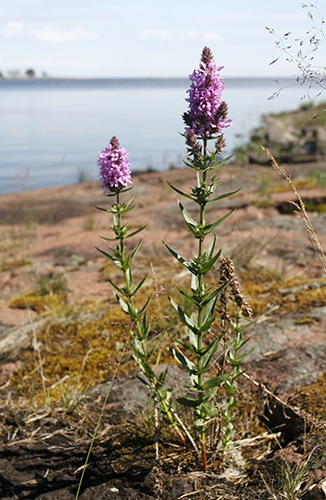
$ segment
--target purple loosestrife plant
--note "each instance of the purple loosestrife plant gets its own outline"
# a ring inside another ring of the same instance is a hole
[[[123,216],[135,207],[132,204],[133,198],[125,202],[121,200],[121,195],[133,188],[128,186],[131,182],[130,164],[128,160],[128,153],[126,149],[120,147],[118,139],[113,136],[108,147],[99,155],[98,160],[104,193],[109,197],[117,198],[108,208],[98,208],[113,215],[113,224],[110,228],[113,234],[113,238],[102,238],[108,241],[114,242],[115,246],[109,249],[109,253],[98,248],[98,250],[113,262],[121,271],[123,278],[123,285],[119,286],[111,280],[108,280],[116,293],[116,297],[123,311],[130,318],[130,327],[129,331],[133,356],[143,373],[144,378],[139,377],[151,392],[157,407],[179,435],[184,444],[185,439],[176,422],[176,415],[172,408],[171,391],[164,387],[167,369],[157,376],[151,365],[152,349],[148,349],[148,339],[150,332],[150,326],[147,319],[147,310],[150,298],[144,303],[140,309],[136,306],[135,299],[138,292],[146,280],[146,275],[138,284],[134,283],[132,269],[132,263],[135,256],[140,247],[141,241],[128,252],[124,241],[134,236],[143,230],[146,226],[131,231],[127,224],[123,224]]]
[[[227,116],[227,105],[222,99],[223,84],[220,75],[221,68],[215,65],[211,49],[204,47],[199,68],[190,75],[191,85],[188,98],[189,108],[183,117],[186,126],[184,134],[188,152],[185,164],[197,172],[197,183],[190,193],[185,193],[175,187],[171,186],[177,193],[198,205],[198,218],[194,219],[179,200],[179,207],[183,215],[186,227],[198,242],[198,250],[191,260],[187,261],[171,248],[166,245],[169,251],[191,274],[191,291],[179,290],[182,296],[186,298],[193,311],[191,316],[170,298],[171,303],[189,332],[189,338],[186,342],[179,340],[171,349],[172,355],[189,374],[192,397],[187,394],[177,400],[180,404],[193,410],[194,418],[194,430],[200,444],[203,467],[207,471],[209,458],[214,456],[218,442],[222,441],[222,446],[226,448],[233,430],[232,425],[232,413],[234,406],[235,379],[240,375],[239,363],[241,359],[239,353],[245,342],[242,338],[242,328],[237,326],[235,338],[227,342],[226,337],[229,333],[230,320],[227,329],[220,323],[218,328],[219,334],[211,341],[217,308],[221,299],[225,298],[225,290],[233,280],[234,276],[221,280],[216,287],[209,286],[206,276],[220,260],[221,250],[215,251],[216,237],[214,233],[207,246],[207,236],[232,214],[233,210],[211,223],[206,220],[205,208],[209,203],[220,200],[237,192],[237,190],[214,197],[217,181],[215,177],[208,178],[209,172],[218,170],[229,158],[217,162],[217,157],[222,151],[225,145],[223,131],[231,122]],[[225,410],[216,407],[216,396],[223,386],[229,396],[224,404]],[[216,354],[222,350],[223,363],[217,363]],[[209,152],[208,143],[211,139],[215,141],[213,151]],[[228,432],[227,438],[223,438],[223,424]],[[231,374],[224,368],[228,362],[231,366]],[[208,457],[208,447],[212,453]]]
[[[186,132],[191,131],[196,135],[202,138],[209,138],[221,136],[224,128],[230,125],[231,121],[227,117],[227,106],[221,97],[224,86],[220,74],[223,67],[218,67],[214,62],[211,50],[207,46],[203,50],[199,68],[194,70],[189,77],[192,82],[190,89],[188,90],[189,98],[185,100],[189,103],[189,109],[183,116],[186,126]]]
[[[125,148],[121,148],[118,140],[116,137],[112,137],[109,145],[102,151],[98,157],[98,164],[100,167],[100,175],[102,182],[102,186],[107,193],[119,193],[124,188],[131,184],[131,177],[130,164],[128,158],[128,152]]]

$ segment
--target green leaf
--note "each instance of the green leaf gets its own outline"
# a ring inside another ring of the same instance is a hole
[[[195,227],[193,228],[198,228],[198,225],[196,221],[192,218],[188,212],[183,206],[179,200],[178,199],[178,204],[184,218],[185,222],[189,225]]]
[[[163,243],[164,245],[167,249],[180,263],[186,267],[188,263],[187,262],[184,258],[177,253],[164,242]]]
[[[189,199],[193,201],[195,201],[195,198],[190,195],[186,193],[185,193],[177,188],[175,187],[167,181],[167,184],[176,192],[184,197]]]
[[[200,305],[198,301],[192,296],[190,295],[186,292],[178,287],[177,288],[178,290],[180,294],[181,294],[185,297],[191,302],[197,306],[199,306]]]
[[[176,401],[182,405],[185,406],[194,408],[198,407],[201,403],[202,402],[197,399],[189,398],[177,398]]]
[[[231,209],[228,213],[221,217],[216,221],[214,223],[205,225],[202,229],[203,234],[207,234],[211,232],[225,220],[231,215],[232,215],[236,208]]]
[[[229,161],[235,154],[236,153],[232,153],[232,154],[228,156],[221,160],[217,163],[218,167],[222,166],[223,165]]]
[[[110,210],[106,208],[99,207],[94,205],[92,205],[95,209],[106,212],[110,213]]]
[[[213,418],[217,413],[217,409],[212,405],[207,402],[203,402],[201,406],[201,411],[203,415],[203,412],[206,418],[206,419]]]
[[[111,285],[116,290],[121,294],[125,296],[126,295],[124,290],[116,285],[115,285],[111,279],[107,278],[107,280]]]
[[[231,280],[229,280],[215,290],[210,294],[208,295],[206,299],[203,300],[202,305],[206,305],[207,304],[212,300],[217,297],[217,296],[223,288],[229,284]]]
[[[210,259],[213,257],[214,249],[215,249],[216,239],[216,234],[214,234],[212,240],[207,249],[206,254],[207,258]]]
[[[100,236],[100,238],[106,241],[116,241],[120,239],[121,238],[116,237],[112,238],[108,238],[106,237]]]
[[[133,287],[131,294],[132,296],[136,294],[137,292],[141,287],[144,283],[147,277],[147,275],[145,275],[145,277],[141,280],[137,286]]]
[[[181,308],[181,307],[177,305],[173,299],[169,297],[170,302],[171,304],[178,313],[179,316],[182,322],[191,330],[195,333],[198,333],[198,327],[197,329],[194,323],[184,312]]]
[[[150,383],[138,375],[136,375],[136,378],[145,385],[145,386],[150,387]]]
[[[228,192],[217,197],[210,199],[206,200],[209,202],[211,202],[218,201],[227,197],[229,197],[237,193],[242,189],[240,188],[236,190],[231,192]]]
[[[197,273],[192,273],[191,280],[191,289],[194,293],[195,292],[198,290],[199,284]]]
[[[146,355],[143,344],[142,343],[140,339],[136,336],[134,336],[133,343],[133,347],[136,353],[140,355],[142,358],[145,354],[146,357]]]
[[[204,311],[201,325],[199,325],[199,330],[200,332],[204,332],[208,330],[215,319],[214,312],[215,307],[216,303],[216,298],[210,301],[207,305]]]
[[[121,214],[124,214],[130,211],[134,208],[135,208],[135,205],[133,205],[129,207],[126,206],[125,208],[120,208],[119,212],[117,213]]]
[[[203,384],[202,388],[204,391],[220,387],[223,382],[229,378],[229,374],[224,374],[213,378],[209,380]]]
[[[111,255],[97,247],[95,247],[98,251],[111,260],[119,267],[121,267],[121,262],[115,257]]]
[[[116,294],[116,297],[119,303],[122,310],[128,315],[129,315],[129,309],[128,305],[120,296]]]
[[[146,376],[148,379],[152,379],[156,376],[155,375],[150,366],[146,363],[139,359],[135,358],[143,372]]]
[[[152,297],[152,294],[146,301],[139,313],[138,316],[139,319],[141,316],[146,310],[149,304]]]
[[[183,368],[192,373],[195,368],[195,367],[194,363],[190,360],[179,350],[174,348],[175,347],[170,347],[169,350],[173,356],[175,360],[179,362],[183,367]]]
[[[134,236],[140,232],[147,227],[147,224],[143,226],[134,231],[133,232],[126,235],[125,239],[127,239],[133,236]]]
[[[202,274],[207,274],[211,269],[220,256],[221,254],[221,250],[220,250],[216,253],[217,254],[208,260],[203,264],[202,265],[200,269]]]
[[[201,357],[201,363],[202,367],[207,367],[209,364],[211,359],[214,355],[216,352],[218,348],[220,343],[221,337],[219,337],[213,341],[210,345],[203,353]]]
[[[184,342],[180,340],[177,340],[178,344],[180,345],[186,350],[196,355],[198,354],[198,352],[195,345],[193,344],[189,345]],[[190,334],[191,332],[193,336],[194,335],[191,331],[190,329]]]
[[[140,240],[137,245],[131,251],[124,261],[124,264],[125,262],[128,268],[129,266],[131,261],[139,249],[141,245],[142,242]]]

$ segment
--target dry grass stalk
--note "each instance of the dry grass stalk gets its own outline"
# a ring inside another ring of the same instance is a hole
[[[254,385],[259,388],[263,390],[266,394],[279,403],[285,408],[292,410],[292,411],[303,419],[305,423],[308,422],[314,425],[315,428],[326,428],[326,424],[318,419],[313,415],[306,411],[292,404],[287,403],[272,392],[267,388],[265,384],[259,382],[252,378],[252,377],[245,372],[241,374]]]
[[[320,262],[324,272],[326,275],[326,257],[316,233],[311,222],[308,214],[306,210],[305,205],[290,176],[286,172],[283,167],[279,165],[274,157],[269,150],[265,147],[261,145],[262,150],[263,150],[271,161],[272,165],[279,175],[285,179],[298,200],[298,203],[292,202],[297,209],[300,217],[301,217],[304,223],[307,234],[314,250]]]

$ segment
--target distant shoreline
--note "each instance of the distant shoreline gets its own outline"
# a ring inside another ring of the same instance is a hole
[[[174,81],[178,82],[183,81],[189,81],[189,77],[52,77],[18,78],[2,77],[4,78],[0,78],[0,84],[3,82],[26,82],[30,83],[35,82],[44,82],[67,81],[67,82],[74,81],[128,81],[132,82],[137,81],[141,82],[144,81]],[[249,81],[263,81],[288,82],[297,83],[291,76],[287,77],[281,77],[277,78],[265,76],[254,76],[250,77],[242,76],[234,77],[227,76],[223,78],[226,81],[243,81],[241,82]]]

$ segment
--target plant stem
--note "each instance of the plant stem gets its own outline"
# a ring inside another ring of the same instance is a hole
[[[142,361],[146,366],[151,376],[146,378],[148,378],[151,390],[154,396],[155,406],[155,412],[157,412],[157,402],[158,400],[164,413],[172,426],[179,436],[183,444],[187,444],[185,437],[179,428],[168,404],[165,396],[160,387],[161,387],[160,383],[152,369],[149,360],[150,356],[145,344],[145,339],[146,333],[140,320],[138,311],[135,304],[133,295],[131,295],[133,286],[133,280],[130,263],[127,268],[124,264],[125,258],[125,245],[124,243],[125,237],[122,232],[119,235],[119,244],[118,248],[120,256],[120,260],[123,276],[125,286],[126,296],[128,303],[130,314],[130,318],[135,326],[137,339],[141,344],[144,356],[143,356]],[[116,220],[116,224],[117,228],[121,228],[121,218],[119,193],[117,193],[116,198],[117,209]]]
[[[199,389],[198,398],[202,403],[204,394],[202,388],[203,383],[201,371],[201,352],[203,343],[202,332],[199,332],[197,339],[197,348],[198,352],[197,359],[197,368],[200,373],[198,375],[197,381]],[[206,425],[201,425],[200,435],[202,458],[203,470],[207,472],[207,461],[206,438]],[[204,293],[203,286],[203,275],[201,271],[198,274],[198,297],[200,300]],[[198,262],[202,261],[204,241],[204,236],[199,236],[198,255]],[[205,209],[206,203],[202,202],[200,204],[200,226],[202,227],[205,222]],[[201,176],[197,176],[198,183],[198,187],[205,186],[206,184],[206,171],[204,171]],[[202,321],[203,307],[200,303],[198,307],[198,325],[201,325]],[[207,149],[207,139],[203,138],[203,156],[206,157]]]

